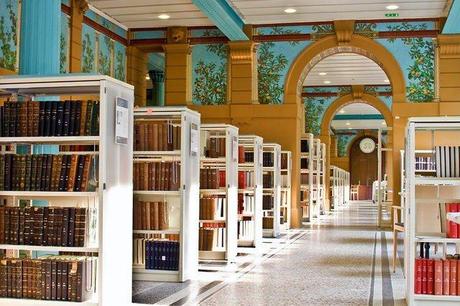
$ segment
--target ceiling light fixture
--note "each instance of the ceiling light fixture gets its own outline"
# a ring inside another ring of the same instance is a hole
[[[328,74],[325,72],[324,72],[317,73],[321,76],[325,76]]]
[[[390,82],[389,79],[385,79],[384,81],[385,83],[389,83]]]
[[[390,10],[396,10],[400,7],[398,5],[392,4],[385,7],[387,8],[385,9]]]
[[[352,128],[350,127],[348,127],[348,130],[352,130]]]
[[[349,126],[350,126],[350,122],[346,122],[346,125]]]
[[[342,108],[339,112],[339,113],[344,114],[345,112],[344,108],[343,110]]]
[[[386,122],[384,121],[381,122],[382,125],[386,125]]]
[[[324,84],[331,84],[331,81],[326,80],[325,79]]]
[[[297,11],[296,9],[292,8],[286,8],[284,11],[284,12],[289,14],[294,13]]]
[[[165,20],[170,18],[170,15],[166,14],[162,14],[158,15],[158,18],[164,20]]]
[[[150,79],[149,75],[146,75],[145,79],[147,80],[151,80]]]

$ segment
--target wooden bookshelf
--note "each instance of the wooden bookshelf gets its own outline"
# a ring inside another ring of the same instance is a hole
[[[44,207],[48,209],[60,207],[86,208],[92,214],[86,213],[84,247],[1,244],[0,249],[6,250],[7,257],[17,258],[20,252],[30,258],[36,258],[38,250],[41,255],[55,255],[61,252],[92,253],[96,257],[97,267],[94,277],[96,281],[86,289],[92,292],[92,297],[82,302],[9,298],[0,298],[0,305],[82,305],[87,306],[125,304],[131,304],[131,252],[132,238],[130,234],[132,216],[131,212],[132,194],[132,147],[133,133],[132,129],[134,96],[133,86],[105,76],[79,76],[67,75],[47,77],[17,77],[0,79],[0,91],[13,94],[13,102],[18,95],[33,101],[37,99],[43,103],[67,99],[70,95],[74,101],[90,98],[99,102],[98,136],[0,137],[0,143],[19,144],[7,153],[32,155],[37,154],[68,155],[72,153],[93,156],[89,168],[94,191],[87,192],[73,191],[67,192],[45,191],[0,191],[0,198],[7,207],[19,207],[19,201],[27,207]],[[89,145],[98,147],[91,152],[61,152],[59,145]],[[121,143],[115,143],[116,136]],[[116,119],[116,107],[119,112]],[[121,123],[116,130],[117,122]],[[53,117],[48,117],[51,123]]]
[[[281,159],[281,147],[279,144],[271,143],[263,143],[263,176],[271,176],[269,182],[265,182],[263,188],[263,197],[266,197],[265,200],[270,202],[263,203],[263,237],[270,237],[277,238],[280,234],[280,219],[281,177],[281,171],[280,167]],[[272,162],[267,162],[267,160],[271,160]],[[263,178],[264,182],[267,179]]]
[[[198,270],[198,238],[199,176],[200,142],[200,114],[185,107],[143,107],[134,109],[134,117],[136,133],[138,139],[143,134],[147,133],[144,143],[139,143],[139,139],[134,152],[134,164],[139,163],[149,165],[149,183],[136,182],[134,193],[134,205],[150,205],[144,203],[162,202],[166,211],[163,215],[164,221],[163,228],[153,220],[161,219],[160,211],[133,207],[139,218],[151,217],[151,221],[147,220],[135,222],[136,229],[132,230],[133,235],[138,244],[135,244],[135,255],[142,254],[138,257],[133,258],[133,280],[177,282],[183,282],[195,277]],[[172,265],[168,271],[164,265],[148,265],[148,255],[143,249],[148,241],[162,241],[172,239],[177,236],[179,244],[176,255],[178,259],[177,266]],[[158,163],[166,164],[175,163],[178,168],[171,168],[169,173],[158,171]],[[158,182],[163,177],[172,181],[168,183]]]
[[[405,213],[405,252],[406,284],[406,300],[409,306],[416,305],[460,305],[460,294],[454,295],[438,295],[430,294],[422,289],[418,290],[422,285],[417,286],[416,277],[416,263],[420,258],[420,249],[423,245],[425,252],[429,252],[429,259],[444,260],[450,255],[457,254],[460,248],[460,239],[457,234],[452,235],[449,217],[450,213],[448,207],[449,203],[460,203],[460,179],[456,177],[438,177],[436,172],[430,173],[421,170],[433,170],[444,165],[435,159],[435,147],[441,146],[460,146],[458,135],[460,135],[460,117],[422,117],[418,118],[409,118],[406,130],[406,137],[405,150],[400,152],[404,159],[404,167],[401,171],[404,179],[404,184],[401,195],[403,200]],[[432,156],[436,161],[434,165],[427,166],[426,159],[422,160],[424,165],[420,167],[420,157]],[[445,285],[444,278],[441,285]]]
[[[238,252],[248,252],[255,248],[256,252],[260,248],[262,241],[262,164],[263,140],[261,137],[253,135],[239,135],[239,147],[243,148],[246,156],[244,162],[239,159],[238,168],[239,173],[244,172],[251,176],[251,184],[247,184],[244,188],[238,189],[239,197],[243,197],[242,211],[239,211],[238,221]],[[252,205],[248,205],[250,201]]]
[[[202,216],[211,215],[207,218],[199,220],[200,241],[199,260],[216,260],[230,262],[234,262],[237,254],[237,216],[238,194],[238,128],[234,126],[225,124],[202,124],[200,130],[201,139],[200,182],[200,207]]]
[[[281,231],[286,231],[284,230],[290,229],[291,205],[291,184],[292,162],[292,152],[288,151],[281,151],[281,183],[280,181],[281,187],[280,210],[280,217]]]
[[[309,133],[302,136],[300,141],[301,147],[301,154],[300,158],[301,170],[300,198],[301,205],[302,209],[302,222],[309,222],[312,215],[311,212],[314,203],[314,199],[313,192],[317,190],[314,185],[314,169],[315,162],[313,158],[315,153],[314,139],[313,134]]]

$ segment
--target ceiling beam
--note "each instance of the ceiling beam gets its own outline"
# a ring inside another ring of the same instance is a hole
[[[442,34],[460,34],[460,0],[453,0],[448,16],[442,31]]]
[[[191,0],[216,26],[232,41],[245,40],[249,40],[243,30],[244,22],[226,0],[215,0],[211,1],[207,0]]]

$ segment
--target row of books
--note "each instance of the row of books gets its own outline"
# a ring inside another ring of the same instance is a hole
[[[274,200],[273,196],[269,195],[263,195],[262,200],[263,211],[264,210],[272,210],[274,206]]]
[[[226,229],[222,227],[211,228],[205,227],[201,227],[199,230],[199,251],[213,251],[217,249],[221,249],[225,248]]]
[[[252,171],[238,171],[238,188],[241,189],[245,189],[248,187],[254,187],[254,172]]]
[[[274,153],[272,152],[263,152],[263,167],[273,167],[274,165]]]
[[[415,294],[442,295],[449,295],[460,296],[460,254],[456,255],[449,255],[444,259],[416,258],[415,261]]]
[[[133,214],[134,218],[133,222],[134,230],[164,230],[169,228],[169,220],[168,203],[160,201],[156,202],[149,202],[145,201],[135,200],[134,205],[134,209]]]
[[[460,177],[460,147],[456,146],[435,146],[436,168],[436,173],[437,177]]]
[[[138,265],[143,265],[148,270],[164,270],[177,271],[179,268],[179,264],[180,242],[175,240],[163,239],[154,239],[136,238],[132,241],[134,245],[133,250],[133,264]]]
[[[134,144],[134,151],[165,151],[180,150],[181,132],[180,126],[174,124],[170,121],[158,121],[136,120],[134,126],[135,139]]]
[[[226,153],[226,138],[224,137],[218,137],[212,136],[207,139],[206,143],[206,147],[204,149],[204,155],[209,158],[212,158],[225,157]]]
[[[254,195],[249,194],[239,193],[238,196],[238,214],[253,214],[255,211],[255,200]]]
[[[262,221],[263,229],[273,229],[274,223],[274,217],[272,216],[265,216],[267,217],[263,217]]]
[[[447,225],[446,229],[448,238],[460,238],[460,225],[452,221],[447,221]],[[446,203],[446,213],[459,213],[460,211],[460,203]]]
[[[309,174],[307,173],[301,173],[301,185],[309,185]]]
[[[284,170],[288,170],[288,154],[284,153],[282,153],[281,156],[281,169]]]
[[[27,245],[49,246],[82,247],[85,245],[85,240],[87,228],[87,219],[88,212],[86,208],[52,207],[2,207],[0,209],[0,244]]]
[[[143,161],[141,162],[135,162],[133,166],[134,190],[147,190],[158,191],[162,190],[167,191],[176,191],[180,189],[180,163],[176,161],[161,162]]]
[[[307,158],[302,158],[301,161],[301,169],[305,170],[309,170],[309,159]]]
[[[241,163],[253,163],[254,161],[254,152],[252,151],[245,151],[244,154],[244,161],[240,162]]]
[[[309,153],[310,150],[309,145],[309,141],[305,139],[302,139],[301,142],[301,152],[304,153]]]
[[[202,220],[221,220],[225,218],[225,214],[226,196],[205,196],[200,198],[200,202],[199,219]]]
[[[226,175],[225,171],[211,168],[201,168],[200,171],[200,188],[203,189],[213,189],[224,188],[226,184],[225,183],[225,175]]]
[[[179,242],[180,240],[180,234],[133,234],[133,265],[145,266],[145,241],[150,240],[165,240]]]
[[[268,172],[263,174],[263,188],[273,188],[274,186],[274,173],[272,172]]]
[[[64,301],[81,302],[85,301],[91,298],[96,286],[95,280],[97,268],[97,258],[93,257],[86,257],[64,256],[50,256],[45,258],[35,259],[5,258],[0,260],[0,297],[21,298]]]
[[[99,101],[73,101],[67,100],[65,101],[44,101],[38,102],[34,101],[20,102],[10,101],[4,103],[4,106],[0,106],[0,117],[1,121],[0,128],[0,136],[5,137],[47,136],[95,136],[99,135]]]
[[[290,181],[288,176],[287,173],[285,174],[282,173],[281,178],[281,187],[288,187],[290,185]]]
[[[245,147],[240,145],[239,147],[238,145],[238,163],[244,163],[246,162],[245,155],[246,152]]]
[[[250,240],[254,239],[254,232],[255,222],[252,220],[239,220],[237,229],[238,237],[239,240]]]
[[[436,165],[434,159],[430,156],[416,156],[415,159],[415,171],[420,170],[435,171],[436,169]]]
[[[98,167],[97,156],[80,154],[64,155],[38,154],[28,155],[5,154],[0,156],[0,190],[13,191],[95,191],[97,184],[97,171]]]

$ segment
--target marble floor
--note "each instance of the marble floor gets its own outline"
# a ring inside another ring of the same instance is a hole
[[[370,202],[353,202],[347,207],[341,208],[313,223],[306,225],[301,229],[289,230],[276,239],[264,239],[263,253],[257,256],[248,254],[239,256],[236,263],[228,265],[201,262],[197,279],[180,284],[143,282],[137,281],[133,283],[133,302],[141,304],[174,305],[362,305],[404,305],[404,281],[400,259],[394,274],[391,266],[392,243],[391,232],[378,230],[377,225],[377,210],[375,205]]]

